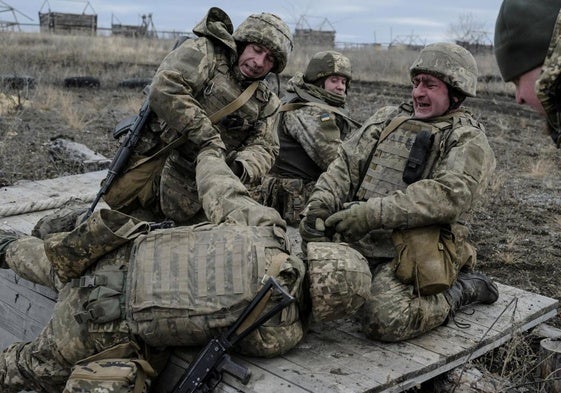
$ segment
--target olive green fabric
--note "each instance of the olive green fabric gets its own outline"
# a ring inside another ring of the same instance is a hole
[[[504,0],[499,11],[496,22],[494,39],[495,55],[503,79],[507,82],[511,81],[528,71],[541,65],[544,61],[551,38],[557,16],[561,7],[561,2],[557,0],[534,0],[530,2],[526,0]]]

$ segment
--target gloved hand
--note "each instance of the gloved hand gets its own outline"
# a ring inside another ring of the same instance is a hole
[[[322,204],[316,201],[312,201],[307,207],[306,212],[307,212],[300,222],[299,228],[302,241],[302,250],[306,255],[307,242],[327,242],[331,241],[330,237],[325,232],[325,226],[324,221],[330,214],[329,210]]]
[[[341,234],[346,241],[351,242],[357,241],[366,235],[369,231],[373,229],[373,224],[371,220],[372,213],[370,208],[366,202],[352,202],[344,205],[344,209],[330,216],[326,219],[325,224],[328,227],[332,227],[336,232]]]

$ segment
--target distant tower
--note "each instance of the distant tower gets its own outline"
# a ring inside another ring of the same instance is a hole
[[[17,18],[17,14],[21,15],[28,19],[28,20],[33,21],[33,19],[24,14],[8,4],[4,1],[0,0],[0,14],[7,13],[11,13],[13,19],[12,21],[2,20],[0,18],[0,31],[21,31],[21,27],[19,22]]]

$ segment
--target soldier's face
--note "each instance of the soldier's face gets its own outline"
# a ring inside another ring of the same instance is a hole
[[[544,114],[546,113],[536,94],[535,85],[541,73],[541,65],[525,73],[512,81],[516,87],[515,99],[518,104],[529,106],[539,113]]]
[[[240,55],[238,61],[238,65],[240,70],[243,75],[250,79],[259,79],[265,77],[270,72],[274,65],[274,58],[270,50],[263,46],[255,43],[248,43]]]
[[[324,89],[332,93],[343,96],[346,94],[346,86],[347,78],[339,75],[331,75],[326,78],[324,85]]]
[[[424,119],[440,116],[447,112],[447,111],[450,106],[450,102],[447,85],[439,79],[431,75],[421,73],[412,78],[413,86],[412,95],[415,118]]]

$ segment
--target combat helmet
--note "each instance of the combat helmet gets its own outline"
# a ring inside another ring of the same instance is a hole
[[[236,42],[248,43],[253,42],[264,46],[271,51],[275,59],[275,63],[271,72],[280,73],[284,69],[288,61],[288,58],[293,48],[293,39],[289,28],[285,22],[279,17],[270,13],[261,13],[259,14],[253,14],[243,21],[234,32],[233,36]]]
[[[457,44],[442,42],[428,45],[422,49],[419,55],[410,68],[410,74],[411,78],[420,73],[425,73],[433,75],[440,79],[451,87],[468,96],[474,97],[476,93],[478,71],[476,61],[470,52]]]
[[[319,52],[313,55],[308,64],[304,74],[304,81],[308,83],[313,83],[322,78],[332,75],[341,75],[347,79],[347,87],[352,78],[351,62],[346,56],[336,51],[329,50]]]
[[[364,303],[369,296],[372,278],[367,259],[357,251],[344,243],[318,242],[309,242],[307,246],[309,288],[312,308],[312,316],[315,321],[329,321],[353,315]]]

